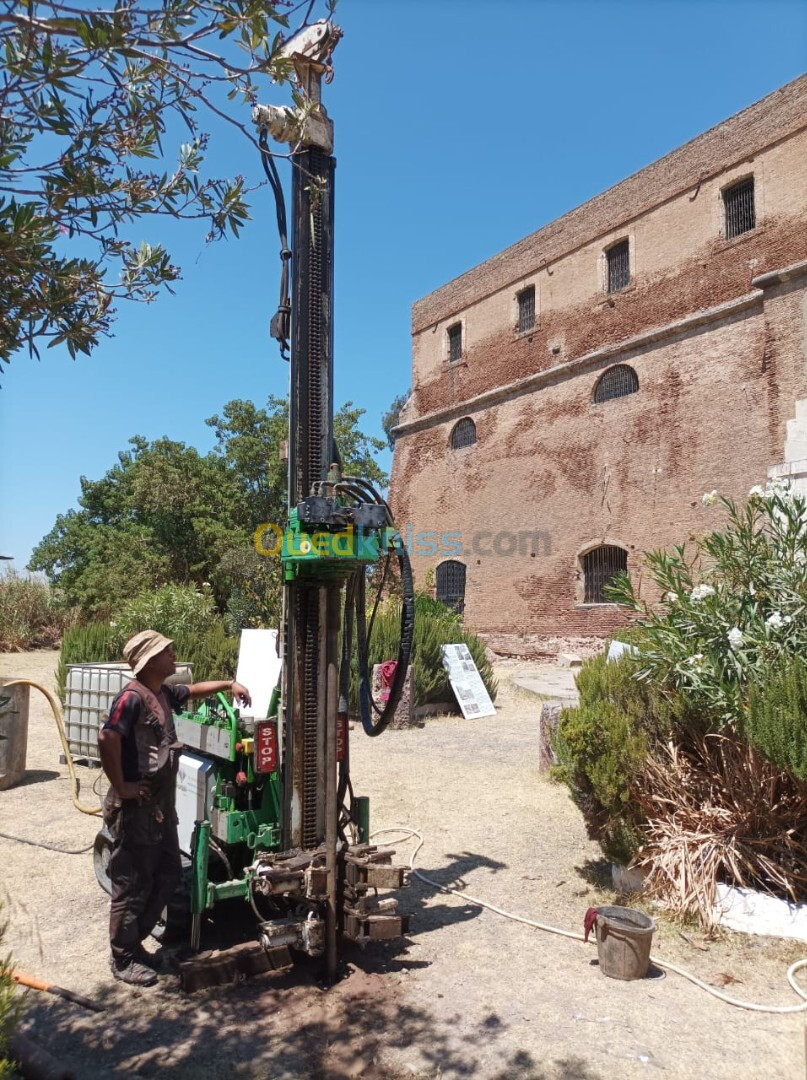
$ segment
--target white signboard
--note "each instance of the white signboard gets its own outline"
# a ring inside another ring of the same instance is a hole
[[[449,680],[463,715],[467,719],[495,715],[495,708],[485,687],[468,647],[464,644],[442,645],[443,665],[448,673]]]
[[[271,695],[280,674],[282,664],[277,652],[278,631],[273,629],[242,629],[241,634],[239,656],[236,679],[249,690],[252,700],[252,706],[243,708],[237,703],[242,716],[262,719],[267,716]]]

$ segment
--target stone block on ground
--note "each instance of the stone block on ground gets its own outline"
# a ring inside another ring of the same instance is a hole
[[[10,788],[20,783],[24,779],[26,768],[30,690],[29,685],[18,685],[5,688],[5,684],[14,679],[0,679],[0,791]]]
[[[559,653],[557,657],[557,663],[560,668],[580,668],[583,662],[582,658],[578,655],[570,653]]]
[[[415,722],[414,693],[414,677],[412,664],[408,668],[401,695],[390,725],[394,729],[403,729],[413,726]],[[382,665],[376,663],[373,667],[372,678],[372,693],[373,699],[379,708],[383,708],[386,703],[388,692],[383,683],[382,674]]]
[[[551,740],[559,722],[561,711],[565,706],[560,702],[554,701],[542,703],[539,721],[539,771],[548,771],[551,766],[558,761],[552,748]]]

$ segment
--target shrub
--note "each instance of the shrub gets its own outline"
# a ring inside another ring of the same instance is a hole
[[[643,766],[646,749],[644,737],[617,706],[605,701],[597,705],[563,710],[556,734],[555,745],[558,763],[552,770],[555,777],[566,782],[576,803],[583,813],[590,834],[598,840],[607,856],[617,862],[630,863],[641,845],[640,821],[636,820],[631,796],[636,776]]]
[[[141,592],[125,603],[109,622],[114,629],[115,640],[119,648],[133,635],[144,629],[153,629],[173,639],[181,635],[190,633],[203,634],[214,625],[217,618],[213,596],[209,588],[198,589],[189,585],[167,584],[158,589]]]
[[[10,956],[0,957],[0,1080],[11,1080],[18,1075],[13,1063],[8,1056],[9,1048],[8,1044],[20,1012],[20,1001],[16,994],[16,985],[12,977],[13,965]],[[0,946],[2,946],[6,928],[6,923],[0,923]]]
[[[178,660],[192,665],[194,681],[205,681],[209,679],[234,678],[237,666],[239,639],[229,635],[222,619],[218,618],[202,631],[181,631],[172,635]],[[68,664],[119,662],[122,658],[122,646],[119,642],[119,626],[112,628],[108,623],[92,623],[67,631],[64,636],[57,673],[58,691],[63,703],[65,699],[65,688]]]
[[[618,862],[630,863],[641,845],[641,817],[637,816],[633,795],[647,752],[647,729],[672,725],[671,717],[654,718],[648,688],[634,678],[634,663],[626,656],[609,663],[605,654],[600,654],[584,663],[578,675],[579,708],[563,709],[553,740],[553,748],[558,760],[552,771],[553,777],[566,783],[585,820],[589,834],[600,842],[606,855]]]
[[[637,652],[614,665],[599,657],[583,666],[579,678],[581,708],[563,713],[555,741],[559,762],[555,774],[568,784],[591,830],[611,857],[637,858],[647,870],[649,887],[680,911],[698,914],[706,925],[712,920],[716,881],[767,889],[795,898],[807,894],[807,846],[802,841],[807,792],[807,665],[802,658],[807,645],[807,503],[777,481],[752,490],[744,508],[713,493],[704,497],[704,505],[720,504],[726,512],[725,525],[671,551],[650,553],[645,560],[660,600],[653,607],[639,599],[624,574],[609,591],[609,599],[621,602],[642,618],[629,634]]]
[[[645,562],[662,601],[653,608],[638,598],[627,575],[620,575],[608,592],[610,598],[632,609],[643,619],[633,639],[640,653],[639,677],[671,691],[679,691],[700,705],[713,731],[739,722],[749,682],[762,682],[781,656],[802,655],[807,651],[807,502],[776,480],[763,489],[754,487],[744,508],[713,493],[704,497],[705,504],[719,503],[728,513],[724,527],[695,538],[691,554],[681,544],[670,552],[656,551],[648,554]]]
[[[750,686],[747,705],[741,723],[742,734],[766,758],[802,781],[807,781],[807,664],[797,655],[782,660],[770,669],[764,681]]]
[[[415,704],[420,705],[439,702],[453,701],[454,695],[442,664],[442,644],[465,643],[472,655],[487,690],[493,701],[496,696],[497,684],[491,663],[486,659],[484,643],[475,635],[462,629],[460,617],[441,603],[423,594],[417,594],[415,606],[415,626],[413,648],[413,663],[415,687]],[[368,649],[369,666],[397,657],[399,647],[401,610],[400,603],[393,599],[380,607],[376,614]]]
[[[239,638],[228,634],[223,621],[219,619],[203,633],[177,634],[174,640],[178,659],[193,664],[193,681],[203,681],[235,677],[238,659]]]
[[[61,702],[65,703],[65,690],[68,665],[83,663],[104,663],[120,661],[121,657],[116,645],[112,629],[106,622],[96,622],[69,628],[63,635],[57,672],[57,687]]]
[[[0,576],[0,651],[16,651],[32,648],[53,648],[59,642],[67,617],[65,612],[59,607],[56,594],[44,580],[33,576],[23,576],[12,570],[6,570]]]

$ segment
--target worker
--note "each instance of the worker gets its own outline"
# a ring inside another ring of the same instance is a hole
[[[187,685],[168,685],[165,680],[177,671],[172,640],[154,631],[145,629],[125,644],[123,654],[135,677],[114,699],[98,738],[101,764],[111,785],[104,804],[104,820],[114,840],[108,867],[111,885],[110,940],[111,947],[110,966],[115,978],[131,985],[150,986],[156,982],[160,961],[143,947],[143,940],[151,933],[180,880],[181,868],[175,808],[175,783],[179,748],[173,717],[189,700],[228,691],[243,705],[252,704],[248,689],[232,680],[209,681]]]

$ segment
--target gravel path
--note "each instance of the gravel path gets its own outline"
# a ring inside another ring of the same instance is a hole
[[[754,1014],[727,1007],[674,975],[629,983],[606,979],[597,968],[595,949],[514,922],[414,880],[401,905],[413,913],[410,938],[349,955],[348,976],[326,994],[315,985],[316,970],[302,965],[290,976],[185,997],[170,976],[151,991],[130,990],[113,981],[107,969],[106,898],[95,882],[90,855],[68,856],[0,839],[0,891],[9,925],[4,944],[21,968],[109,1004],[100,1018],[46,995],[29,994],[26,1025],[82,1079],[131,1076],[321,1078],[470,1077],[480,1080],[618,1080],[643,1076],[795,1080],[804,1076],[804,1017]],[[537,774],[538,698],[514,686],[514,678],[533,678],[537,665],[511,663],[500,667],[502,686],[496,717],[470,722],[451,717],[433,718],[421,729],[389,732],[373,741],[353,732],[352,773],[357,793],[371,796],[373,829],[400,825],[421,830],[426,841],[415,864],[428,876],[527,917],[578,931],[588,905],[614,901],[602,887],[600,857],[566,791]],[[26,783],[0,794],[0,832],[72,847],[91,844],[98,823],[73,809],[55,730],[43,698],[32,699]],[[697,931],[662,922],[653,951],[718,983],[735,979],[728,991],[753,1000],[792,1003],[783,972],[805,947],[728,934],[715,943],[703,943]],[[56,653],[0,654],[0,676],[25,675],[53,686]],[[81,769],[85,802],[96,773]],[[399,843],[399,859],[407,859],[413,844]]]

